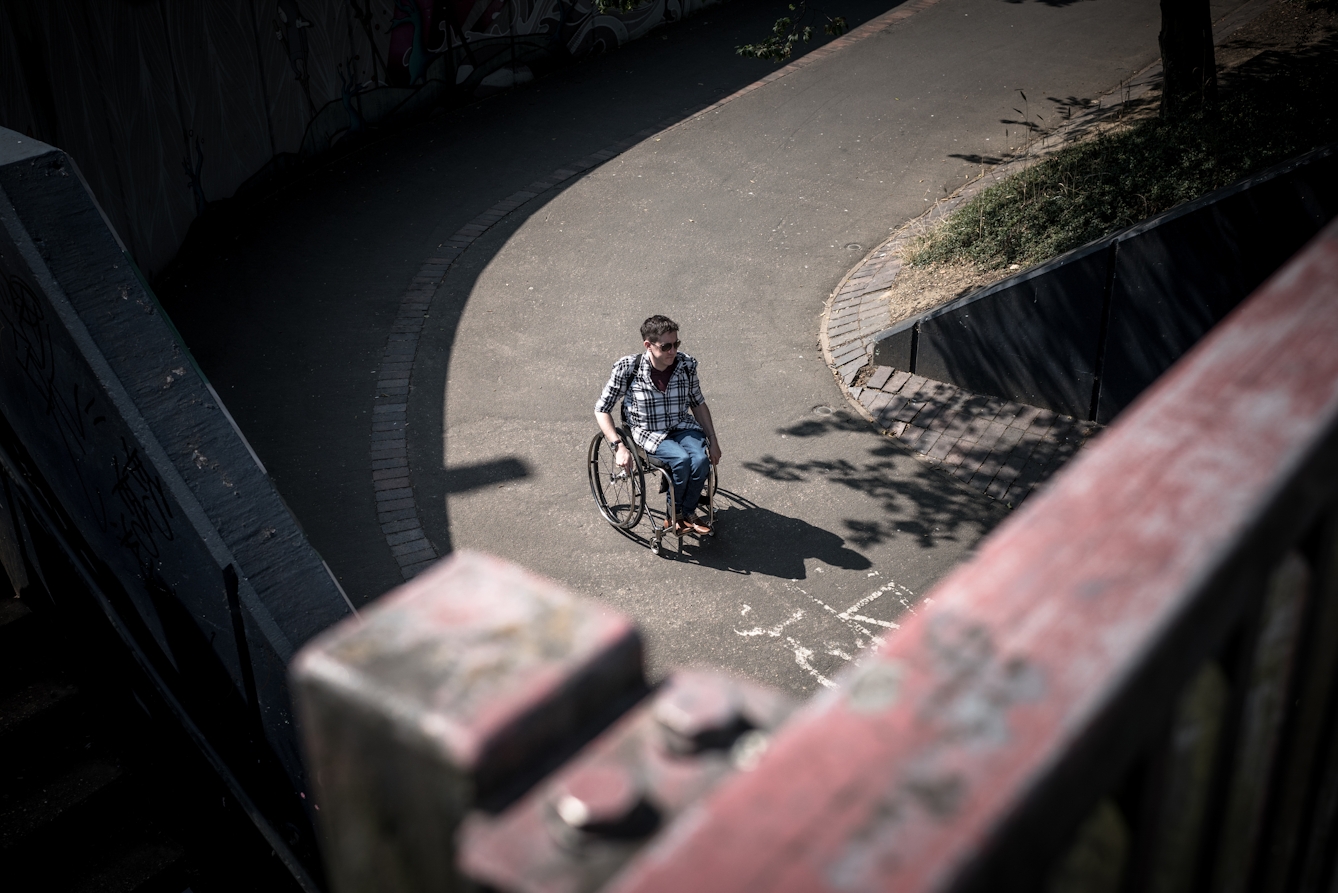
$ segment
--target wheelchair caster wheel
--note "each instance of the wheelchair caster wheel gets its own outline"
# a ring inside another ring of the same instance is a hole
[[[653,540],[651,544],[651,550],[654,555],[659,555],[661,551],[661,544],[659,540]]]

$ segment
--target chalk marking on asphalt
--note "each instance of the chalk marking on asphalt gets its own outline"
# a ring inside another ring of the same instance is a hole
[[[862,617],[852,617],[846,612],[840,612],[829,606],[823,605],[831,614],[856,633],[856,647],[862,649],[867,646],[868,642],[877,638],[877,634],[861,624]]]
[[[852,605],[839,615],[844,617],[852,612],[859,610],[881,597],[884,594],[898,585],[894,582],[889,582],[872,593]]]
[[[899,629],[900,625],[894,622],[880,620],[862,615],[848,615],[848,619],[866,623],[871,623],[889,629]]]
[[[822,674],[809,662],[809,658],[814,654],[813,650],[804,646],[792,637],[787,637],[787,641],[792,648],[796,663],[806,671],[823,686],[829,688],[835,688],[836,684]]]
[[[795,586],[796,590],[820,606],[830,614],[856,630],[856,648],[864,648],[866,643],[860,638],[860,634],[869,639],[876,638],[875,634],[871,631],[862,627],[857,623],[852,623],[829,605],[812,595],[800,587]]]
[[[764,635],[777,639],[786,628],[804,617],[804,611],[801,609],[796,611],[789,618],[778,625],[770,629],[765,629],[761,627],[756,627],[750,630],[741,630],[735,629],[736,634],[747,637],[752,637]]]
[[[914,592],[901,584],[890,580],[843,611],[839,611],[798,585],[798,580],[790,580],[788,588],[805,596],[841,623],[855,636],[855,654],[849,652],[836,643],[830,642],[823,646],[822,653],[860,666],[858,655],[871,644],[881,641],[881,634],[875,633],[870,627],[891,630],[901,629],[899,623],[878,619],[858,612],[887,594],[900,591],[914,599]],[[784,635],[784,641],[799,666],[823,687],[832,688],[838,686],[813,665],[811,658],[819,652],[801,643],[794,635]],[[770,628],[759,626],[746,630],[735,629],[736,634],[745,637],[763,637],[780,639],[787,629],[805,617],[805,610],[797,609],[789,618]],[[745,603],[740,614],[747,616],[753,608]],[[901,604],[910,609],[906,598],[899,598]]]

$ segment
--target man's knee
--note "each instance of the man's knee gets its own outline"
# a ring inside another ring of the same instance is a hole
[[[703,479],[706,477],[710,465],[709,458],[704,449],[700,451],[694,451],[691,455],[691,465],[694,478]]]

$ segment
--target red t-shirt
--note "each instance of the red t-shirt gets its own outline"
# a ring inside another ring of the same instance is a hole
[[[657,369],[652,365],[650,366],[649,375],[656,389],[662,393],[666,392],[668,383],[676,367],[678,361],[677,356],[673,363],[666,369],[662,371]]]

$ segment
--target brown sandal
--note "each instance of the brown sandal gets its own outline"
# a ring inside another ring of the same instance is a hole
[[[699,518],[695,517],[685,521],[684,523],[688,530],[700,536],[709,535],[712,531],[711,527]]]

